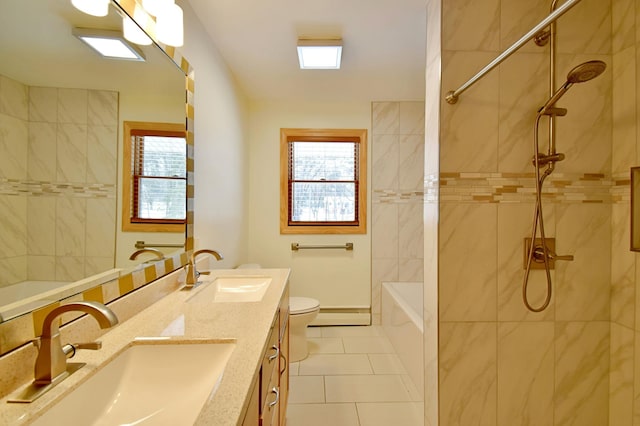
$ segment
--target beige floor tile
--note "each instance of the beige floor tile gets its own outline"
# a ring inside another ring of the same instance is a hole
[[[330,327],[321,327],[322,333],[322,337],[334,337],[375,336],[381,336],[385,334],[380,326],[332,326]]]
[[[410,395],[400,375],[354,375],[352,376],[329,376],[325,377],[326,402],[391,402],[410,401]]]
[[[358,336],[360,337],[344,337],[343,342],[346,353],[366,353],[370,354],[375,353],[395,353],[394,349],[389,340],[385,336],[365,337]]]
[[[287,426],[359,426],[358,417],[355,404],[346,404],[292,404],[288,406],[287,413]]]
[[[309,353],[345,353],[342,338],[308,338],[308,343]]]
[[[374,374],[407,374],[398,356],[394,353],[384,353],[382,354],[368,354],[369,359],[373,368]]]
[[[299,363],[298,375],[349,375],[374,374],[366,354],[310,354],[309,357]]]
[[[322,329],[325,327],[307,327],[306,332],[307,337],[311,337],[316,338],[322,337]]]
[[[387,426],[391,425],[398,426],[422,426],[424,423],[423,404],[412,402],[398,402],[394,403],[356,403],[360,424],[360,426]]]
[[[290,390],[288,400],[289,404],[304,403],[325,403],[324,380],[323,376],[290,376]]]

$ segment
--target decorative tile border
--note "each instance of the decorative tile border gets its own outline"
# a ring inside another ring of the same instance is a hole
[[[41,181],[33,181],[12,179],[0,178],[0,194],[4,195],[35,196],[61,196],[83,198],[116,198],[116,185],[112,184],[88,183],[56,183]]]

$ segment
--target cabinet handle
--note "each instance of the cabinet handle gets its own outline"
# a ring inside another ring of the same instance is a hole
[[[282,354],[280,354],[281,359],[284,361],[284,366],[280,371],[280,375],[282,375],[287,369],[287,361],[286,357]]]
[[[268,357],[269,362],[270,362],[278,358],[280,353],[279,347],[275,345],[274,344],[271,348],[271,349],[275,349],[276,353]]]
[[[279,391],[277,387],[273,387],[271,391],[273,393],[275,393],[276,397],[274,401],[268,404],[269,408],[270,408],[278,404],[279,400]]]

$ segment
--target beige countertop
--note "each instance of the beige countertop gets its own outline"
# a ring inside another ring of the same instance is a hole
[[[96,351],[80,350],[71,362],[87,362],[86,366],[66,379],[33,403],[27,404],[7,404],[6,398],[0,400],[0,424],[26,424],[35,419],[125,349],[134,339],[142,337],[164,337],[172,340],[215,339],[233,339],[236,345],[227,364],[218,388],[213,397],[206,401],[196,421],[195,425],[235,425],[242,421],[241,416],[247,404],[253,380],[257,377],[268,335],[289,277],[289,269],[236,269],[232,270],[212,270],[211,275],[203,277],[207,282],[189,291],[175,291],[123,323],[119,324],[101,337],[102,349]],[[260,302],[212,302],[205,291],[216,276],[253,275],[272,277],[272,282]]]

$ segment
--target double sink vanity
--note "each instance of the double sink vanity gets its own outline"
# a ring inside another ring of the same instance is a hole
[[[288,269],[236,269],[232,270],[212,270],[206,275],[202,275],[200,284],[190,289],[176,285],[176,289],[155,303],[112,328],[100,337],[101,350],[79,350],[70,362],[85,364],[31,403],[9,403],[32,385],[26,385],[0,400],[0,424],[23,424],[46,425],[56,424],[223,425],[284,425],[288,387],[288,334],[289,314]],[[68,343],[63,330],[61,343]],[[112,307],[118,312],[117,300]]]

